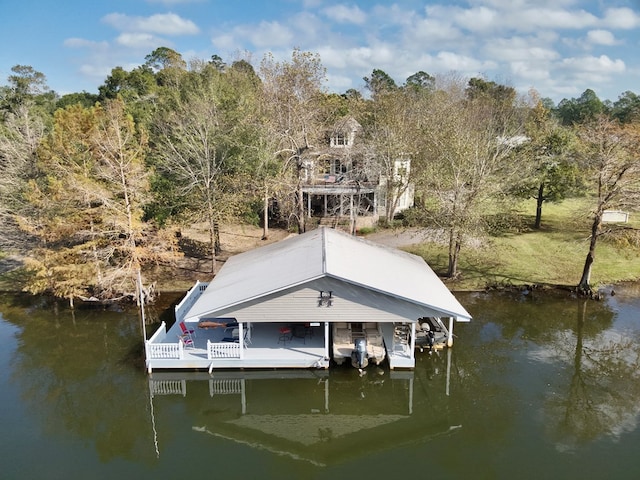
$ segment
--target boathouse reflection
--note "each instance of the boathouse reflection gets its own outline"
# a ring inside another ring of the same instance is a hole
[[[462,426],[448,417],[446,405],[447,396],[444,390],[437,395],[430,395],[428,405],[425,398],[416,398],[414,388],[414,372],[371,369],[361,375],[352,369],[334,369],[332,370],[237,371],[215,372],[212,376],[202,373],[155,372],[149,379],[151,411],[160,417],[164,416],[163,408],[182,401],[188,412],[194,434],[203,435],[202,442],[210,436],[222,441],[231,441],[317,465],[327,465],[345,458],[425,439],[433,436],[452,433]],[[156,444],[160,455],[162,440],[156,434]],[[420,414],[414,413],[416,404],[420,405]]]

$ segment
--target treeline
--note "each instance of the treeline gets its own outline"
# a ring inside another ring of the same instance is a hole
[[[351,153],[354,164],[370,176],[388,177],[386,221],[393,221],[395,201],[410,182],[416,193],[416,206],[403,214],[407,223],[436,225],[446,230],[449,240],[449,277],[457,276],[459,253],[470,239],[491,230],[491,214],[509,211],[515,199],[529,197],[537,199],[536,227],[541,227],[543,203],[589,192],[594,197],[591,244],[579,286],[587,293],[603,211],[612,208],[636,208],[640,201],[640,164],[638,154],[640,127],[640,97],[625,91],[616,102],[602,101],[589,89],[576,99],[564,100],[556,106],[533,91],[522,97],[512,87],[484,79],[416,72],[400,86],[381,69],[364,78],[366,91],[349,90],[340,95],[324,89],[325,72],[318,54],[293,50],[291,60],[280,62],[267,54],[257,68],[242,58],[227,64],[218,56],[186,63],[178,52],[160,47],[145,58],[145,63],[130,71],[115,67],[96,94],[81,92],[60,96],[47,88],[45,75],[28,66],[15,66],[0,92],[0,250],[6,254],[18,252],[25,258],[26,290],[69,298],[111,299],[127,295],[148,301],[154,294],[143,278],[150,265],[170,264],[180,256],[179,229],[197,222],[208,225],[212,272],[220,251],[219,224],[239,221],[264,224],[266,236],[269,220],[303,233],[306,227],[302,188],[306,170],[325,161],[323,152],[334,127],[346,118],[354,118],[363,128]],[[411,159],[411,169],[398,175],[396,159]]]

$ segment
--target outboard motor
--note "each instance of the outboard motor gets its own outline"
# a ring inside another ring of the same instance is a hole
[[[427,339],[427,345],[428,345],[430,349],[432,349],[435,343],[435,333],[431,330],[430,329],[427,333],[426,337]]]
[[[368,365],[367,350],[367,343],[365,338],[355,338],[355,348],[352,354],[352,359],[354,367],[359,368],[364,368]]]

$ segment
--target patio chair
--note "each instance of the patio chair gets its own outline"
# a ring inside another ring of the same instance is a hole
[[[183,335],[189,335],[190,337],[194,337],[196,336],[195,331],[196,330],[187,328],[185,323],[184,322],[180,322],[179,325]]]
[[[185,335],[178,335],[179,341],[183,344],[185,348],[195,348],[195,344],[193,340],[189,334]]]
[[[292,337],[292,329],[289,327],[282,327],[280,328],[279,329],[279,336],[278,343],[282,342],[286,345],[286,341],[291,341]]]

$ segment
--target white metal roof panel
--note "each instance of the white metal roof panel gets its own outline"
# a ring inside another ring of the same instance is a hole
[[[328,276],[431,308],[464,321],[472,318],[422,258],[399,250],[380,245],[325,227],[321,228],[231,257],[186,315],[186,319],[192,320],[273,294],[288,288]]]
[[[326,230],[326,270],[328,274],[344,280],[416,303],[431,307],[458,317],[462,320],[467,320],[471,317],[431,268],[421,257],[393,248],[384,246],[360,239],[355,244],[352,237],[336,230]]]

